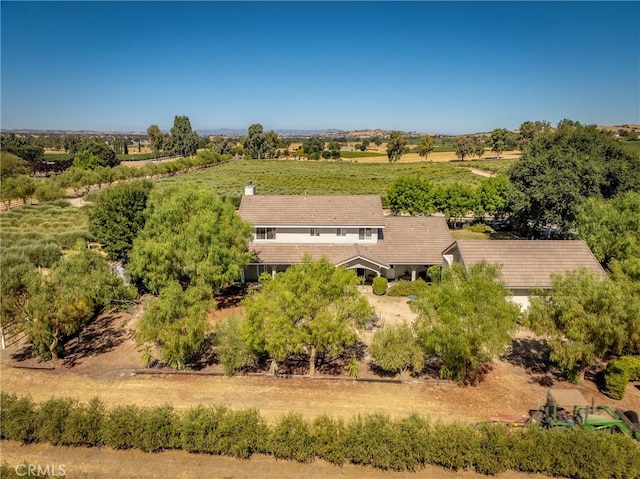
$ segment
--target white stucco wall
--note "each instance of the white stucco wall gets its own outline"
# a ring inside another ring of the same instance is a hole
[[[359,240],[359,228],[346,228],[346,236],[337,236],[335,227],[329,228],[320,228],[320,236],[311,236],[310,231],[311,227],[300,227],[290,228],[278,227],[276,230],[276,238],[272,240],[262,240],[255,239],[255,229],[254,232],[254,241],[258,242],[279,243],[316,244],[376,244],[378,240],[378,228],[372,228],[371,239],[367,240]]]

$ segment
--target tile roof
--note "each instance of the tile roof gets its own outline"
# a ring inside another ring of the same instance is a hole
[[[458,240],[443,252],[450,253],[458,249],[461,256],[463,264],[468,267],[483,260],[492,263],[501,265],[503,279],[508,288],[529,288],[536,287],[547,288],[551,287],[551,274],[560,274],[583,267],[588,269],[603,277],[607,275],[584,241],[572,240],[498,240],[488,241]]]
[[[256,227],[271,226],[382,226],[383,213],[381,201],[379,196],[369,195],[314,196],[284,195],[246,195],[242,197],[239,213],[242,218]]]

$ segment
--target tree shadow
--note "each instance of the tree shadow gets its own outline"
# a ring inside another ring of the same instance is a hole
[[[224,309],[239,306],[244,298],[246,297],[247,291],[247,286],[244,284],[234,284],[219,289],[215,295],[216,304],[218,309]]]
[[[200,347],[186,362],[187,369],[199,371],[218,363],[218,359],[211,336],[208,336]]]
[[[33,347],[31,343],[28,343],[20,347],[16,352],[11,354],[11,359],[18,362],[23,362],[33,358],[34,356],[34,352]]]
[[[551,348],[546,340],[542,339],[523,338],[521,339],[513,339],[511,344],[500,358],[514,365],[523,368],[531,377],[529,382],[538,384],[545,387],[550,387],[554,385],[555,381],[560,381],[564,380],[564,375],[560,368],[550,359]]]
[[[111,351],[128,339],[132,337],[132,332],[117,324],[118,316],[111,314],[106,314],[99,317],[89,324],[77,335],[71,338],[65,345],[65,352],[62,364],[68,367],[73,367],[80,363],[84,358],[101,354]]]

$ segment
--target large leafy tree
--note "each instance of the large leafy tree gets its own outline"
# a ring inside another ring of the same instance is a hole
[[[586,242],[598,260],[605,266],[609,265],[612,260],[624,261],[634,258],[640,258],[640,193],[628,191],[610,200],[590,198],[579,207],[576,225],[578,236]]]
[[[162,149],[164,140],[164,136],[157,124],[151,124],[147,129],[147,133],[149,140],[149,144],[156,159],[159,155],[159,153]]]
[[[441,377],[452,378],[459,382],[467,382],[471,372],[500,354],[509,343],[520,312],[519,307],[507,299],[509,292],[501,281],[499,267],[482,262],[472,266],[466,271],[462,265],[455,264],[444,272],[442,280],[439,284],[434,284],[412,303],[412,308],[418,315],[415,325],[419,341],[426,354],[436,355],[442,360]]]
[[[126,260],[129,252],[133,245],[133,241],[140,229],[145,225],[145,211],[148,197],[152,187],[152,183],[148,181],[139,181],[119,184],[102,192],[95,201],[93,206],[89,211],[89,225],[90,231],[113,260]]]
[[[429,155],[435,148],[435,141],[433,137],[427,135],[420,138],[420,141],[416,149],[419,155],[423,157],[427,160]]]
[[[171,146],[173,154],[184,157],[196,155],[199,142],[199,135],[193,130],[188,116],[180,116],[176,115],[174,118],[174,122],[170,131],[171,135]]]
[[[215,289],[239,278],[251,256],[248,250],[248,243],[252,236],[252,227],[241,219],[230,202],[223,201],[205,188],[196,186],[182,186],[159,190],[153,190],[148,200],[145,225],[136,238],[129,257],[128,269],[133,278],[140,281],[151,291],[159,294],[159,298],[153,300],[142,319],[138,337],[138,341],[152,341],[161,347],[164,360],[172,367],[183,368],[189,358],[202,345],[207,327],[206,311],[211,306]]]
[[[474,154],[475,150],[474,142],[470,139],[462,136],[457,136],[454,140],[452,144],[456,155],[460,160],[464,161],[466,157],[470,157]]]
[[[554,277],[551,290],[542,292],[531,300],[531,304],[527,317],[527,323],[534,332],[548,336],[552,350],[551,359],[555,361],[567,372],[570,379],[577,382],[584,374],[585,368],[599,359],[611,354],[619,354],[624,351],[637,352],[640,347],[639,341],[640,329],[638,318],[640,311],[640,297],[626,294],[627,288],[620,283],[611,279],[599,277],[592,272],[582,269]]]
[[[548,132],[551,130],[550,123],[546,121],[526,121],[522,123],[519,129],[519,133],[517,138],[517,142],[520,146],[521,149],[527,145],[539,134]]]
[[[398,161],[407,151],[407,147],[408,141],[406,137],[402,132],[398,131],[391,131],[387,143],[387,155],[390,163],[394,163]]]
[[[515,218],[522,229],[537,232],[543,227],[555,229],[564,234],[569,234],[573,230],[580,205],[589,198],[610,198],[621,192],[640,189],[640,160],[625,151],[619,142],[606,132],[598,130],[595,125],[584,126],[576,122],[565,120],[558,124],[557,131],[537,134],[524,149],[522,157],[511,169],[509,175],[516,192],[514,196]]]
[[[496,176],[498,177],[488,178],[482,181],[476,191],[476,197],[477,201],[476,206],[478,213],[491,215],[495,217],[501,216],[510,211],[511,207],[511,199],[510,192],[511,188],[507,176]]]
[[[488,140],[488,143],[491,148],[492,152],[496,153],[497,158],[500,158],[501,153],[507,149],[507,142],[509,133],[507,129],[501,128],[495,128],[492,132]]]
[[[435,201],[436,193],[435,188],[428,179],[424,179],[419,177],[410,177],[404,176],[396,179],[389,189],[387,195],[389,206],[393,214],[408,213],[412,215],[419,215],[417,214],[430,215],[436,211]]]
[[[252,237],[252,227],[241,219],[230,202],[225,202],[204,187],[185,185],[161,190],[153,189],[148,200],[145,226],[134,240],[128,268],[132,276],[140,281],[155,294],[175,280],[185,288],[201,284],[211,290],[238,279],[252,255],[248,251],[248,243]]]
[[[251,159],[261,159],[266,157],[267,149],[267,136],[264,132],[263,126],[260,124],[253,124],[249,126],[247,135],[243,138],[243,150]]]
[[[355,328],[361,326],[374,312],[357,288],[359,281],[354,272],[331,264],[325,257],[313,263],[307,255],[301,264],[294,265],[274,278],[263,278],[261,291],[244,300],[246,315],[243,335],[254,352],[265,352],[272,358],[279,361],[286,359],[290,355],[306,355],[309,359],[309,374],[314,375],[318,360],[326,355],[337,356],[348,346],[354,344],[357,338]]]
[[[133,292],[124,288],[121,280],[113,274],[104,260],[97,252],[87,249],[81,241],[74,252],[54,265],[50,274],[44,278],[32,291],[26,309],[26,327],[35,352],[42,357],[56,359],[63,355],[65,343],[71,336],[78,333],[84,325],[112,303],[132,298]]]
[[[393,372],[399,372],[403,377],[409,368],[420,371],[424,364],[424,351],[418,343],[417,338],[413,329],[408,323],[399,323],[381,329],[375,332],[368,351],[376,364],[386,371]]]

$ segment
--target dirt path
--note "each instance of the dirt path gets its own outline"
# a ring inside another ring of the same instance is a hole
[[[191,454],[179,451],[171,451],[153,454],[136,451],[118,451],[105,448],[57,447],[46,445],[21,445],[12,441],[3,441],[0,443],[3,460],[13,467],[23,463],[55,466],[58,472],[63,465],[65,477],[89,479],[98,478],[152,478],[159,477],[180,479],[205,478],[245,479],[259,477],[265,479],[286,479],[293,478],[318,479],[333,478],[356,479],[487,479],[487,476],[468,471],[457,472],[431,466],[415,472],[392,472],[352,465],[335,466],[323,461],[317,461],[307,464],[302,464],[290,461],[279,461],[270,456],[256,455],[249,460],[240,460],[227,457]],[[547,476],[510,472],[494,476],[498,479],[543,479]]]
[[[495,173],[488,171],[470,167],[468,167],[464,168],[470,171],[474,174],[485,177],[493,177],[497,176],[496,173]]]

